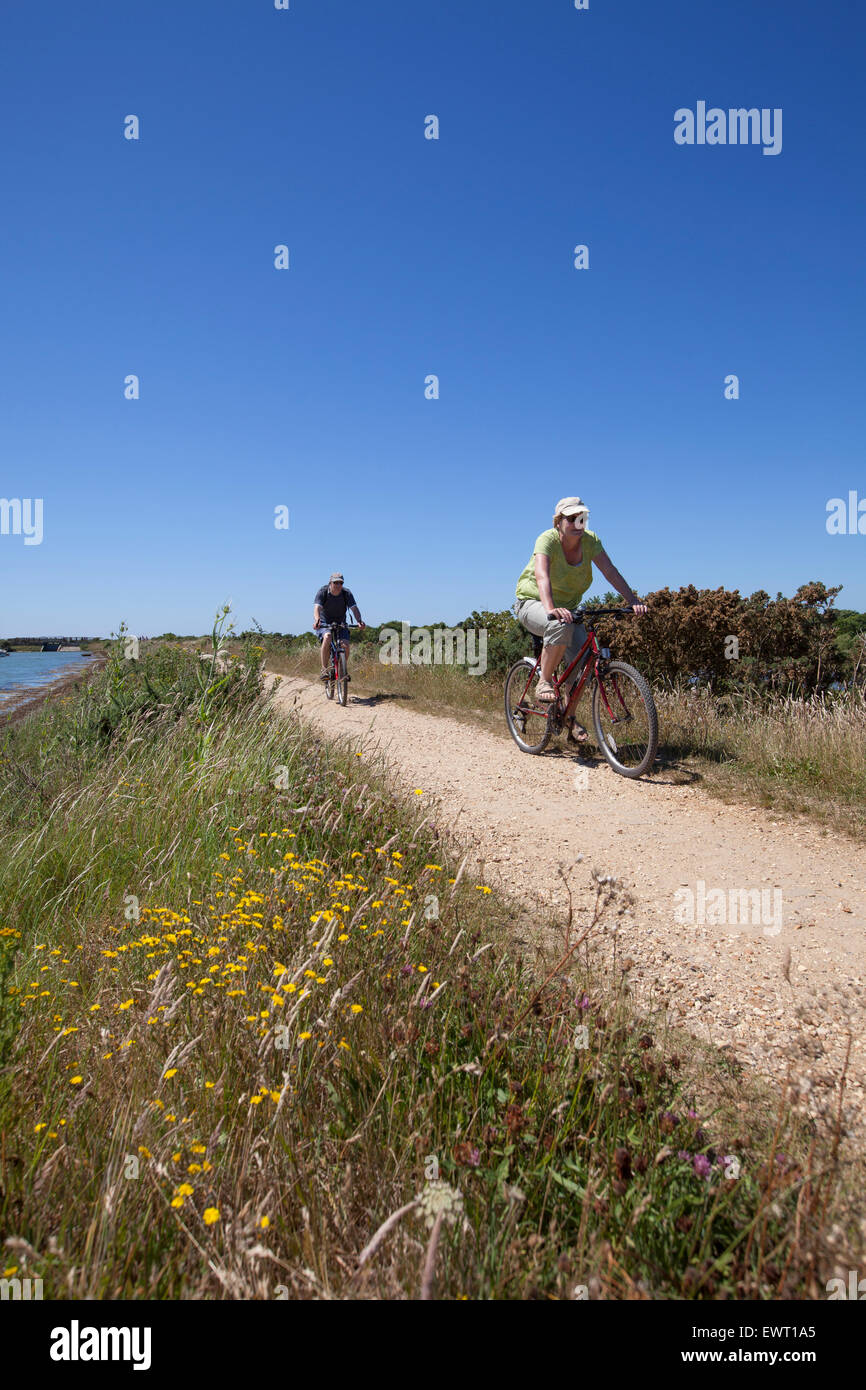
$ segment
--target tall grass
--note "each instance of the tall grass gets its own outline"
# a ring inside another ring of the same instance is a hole
[[[792,697],[769,701],[749,695],[718,698],[679,691],[657,694],[668,757],[701,762],[712,790],[729,799],[750,800],[783,812],[800,813],[861,839],[866,837],[866,694],[857,689],[836,694],[817,694],[805,699]]]
[[[509,938],[510,907],[467,876],[418,800],[394,800],[376,763],[322,740],[295,718],[275,718],[248,671],[220,685],[190,657],[163,651],[148,670],[105,671],[87,692],[5,734],[0,780],[16,806],[0,827],[0,918],[8,975],[2,1009],[8,1042],[0,1082],[4,1164],[0,1213],[10,1268],[43,1279],[47,1297],[268,1298],[817,1297],[840,1254],[826,1239],[831,1222],[853,1243],[856,1221],[841,1175],[837,1136],[806,1131],[783,1102],[774,1117],[757,1104],[747,1131],[710,1096],[741,1086],[722,1061],[710,1087],[663,1025],[633,1016],[626,996],[595,973],[588,947],[625,906],[619,884],[597,879],[594,910],[583,920],[560,919],[556,949],[518,950]]]

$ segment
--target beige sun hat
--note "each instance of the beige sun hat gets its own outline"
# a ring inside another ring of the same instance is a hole
[[[579,497],[573,496],[561,499],[556,505],[554,516],[554,524],[559,516],[571,516],[581,513],[588,516],[589,510]]]

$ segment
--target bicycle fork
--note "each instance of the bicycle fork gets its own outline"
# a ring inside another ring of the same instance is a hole
[[[611,678],[611,684],[617,699],[624,713],[620,715],[615,714],[607,697],[607,691],[603,679],[599,678],[599,684],[602,700],[612,725],[624,724],[633,720],[633,715],[623,699],[615,673]]]

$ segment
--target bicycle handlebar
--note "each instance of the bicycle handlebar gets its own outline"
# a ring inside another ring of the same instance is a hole
[[[610,615],[621,617],[634,615],[633,605],[626,608],[590,609],[578,609],[570,611],[574,622],[581,622],[587,617],[591,619],[599,616]],[[548,612],[548,620],[557,620],[557,614]]]

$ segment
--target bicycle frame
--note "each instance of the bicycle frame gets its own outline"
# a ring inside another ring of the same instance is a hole
[[[594,677],[598,680],[602,701],[613,724],[619,722],[608,700],[604,680],[604,662],[609,658],[609,649],[599,647],[594,629],[591,624],[594,618],[610,614],[622,616],[631,611],[622,609],[607,609],[584,613],[580,610],[580,619],[587,628],[587,637],[580,650],[558,678],[555,671],[551,682],[557,694],[557,699],[542,706],[530,705],[526,701],[526,696],[540,666],[540,653],[531,669],[519,702],[518,709],[525,704],[535,713],[565,719],[571,716],[588,681]],[[560,709],[560,693],[577,665],[583,660],[585,656],[589,657],[564,709]],[[618,689],[614,684],[617,696],[627,718],[631,717]]]
[[[322,624],[322,628],[326,626],[330,634],[329,666],[335,680],[337,676],[337,660],[340,652],[345,650],[348,659],[349,644],[347,639],[341,635],[341,629],[356,627],[354,623],[343,622]]]

